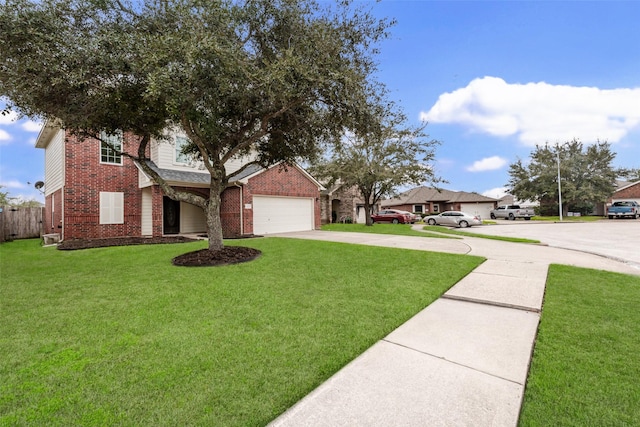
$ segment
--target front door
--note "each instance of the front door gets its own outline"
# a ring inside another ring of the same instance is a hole
[[[180,231],[180,202],[172,200],[168,197],[164,196],[163,199],[163,234],[178,234]]]

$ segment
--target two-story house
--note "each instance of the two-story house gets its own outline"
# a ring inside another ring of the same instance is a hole
[[[59,233],[61,239],[131,236],[160,236],[170,234],[203,233],[207,230],[204,212],[196,206],[169,199],[135,162],[111,148],[126,146],[128,135],[113,135],[108,137],[111,146],[95,139],[81,140],[53,123],[47,122],[36,140],[36,147],[45,149],[45,211],[44,234]],[[221,196],[221,218],[224,238],[294,231],[312,230],[320,227],[320,184],[300,166],[282,168],[277,165],[270,168],[250,167],[230,178],[228,187]],[[152,141],[149,150],[149,165],[172,186],[208,195],[210,175],[206,169],[183,153],[182,148],[188,141],[184,133],[173,131],[168,141]],[[239,158],[226,163],[227,173],[233,173],[241,168],[244,159]]]

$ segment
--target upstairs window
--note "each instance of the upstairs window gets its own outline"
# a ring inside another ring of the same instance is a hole
[[[190,156],[182,151],[182,150],[190,144],[190,140],[185,137],[181,137],[179,136],[175,138],[175,163],[188,164],[190,160]]]
[[[101,136],[101,150],[100,159],[101,163],[114,164],[122,165],[122,158],[121,154],[123,137],[121,132],[117,132],[116,134],[107,134],[102,131]]]

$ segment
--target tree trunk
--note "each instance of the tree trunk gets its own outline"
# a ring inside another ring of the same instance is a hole
[[[371,195],[367,194],[362,198],[364,198],[365,218],[366,226],[372,226],[373,224],[371,217],[371,209],[370,196]]]
[[[211,251],[215,251],[223,249],[223,233],[220,214],[221,196],[222,191],[220,187],[223,186],[212,178],[210,188],[210,196],[205,208],[205,212],[207,224],[208,248]]]

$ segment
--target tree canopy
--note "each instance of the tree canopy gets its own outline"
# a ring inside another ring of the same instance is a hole
[[[556,212],[559,199],[558,188],[558,160],[559,164],[563,210],[590,213],[595,203],[603,203],[614,192],[616,179],[619,173],[612,165],[615,155],[608,143],[599,141],[585,147],[583,143],[575,139],[564,144],[537,146],[530,156],[529,160],[525,162],[520,159],[510,165],[508,191],[518,199],[536,201]]]
[[[430,140],[424,132],[426,123],[416,127],[408,126],[405,114],[400,111],[395,104],[384,101],[384,91],[379,91],[376,96],[370,97],[368,107],[360,114],[369,115],[369,119],[363,120],[367,125],[356,128],[346,135],[342,144],[338,145],[327,157],[319,159],[313,166],[314,173],[331,184],[338,182],[348,187],[356,186],[364,198],[367,225],[371,225],[371,207],[376,205],[382,198],[395,195],[399,185],[419,185],[427,182],[434,183],[442,181],[435,175],[432,165],[438,140]]]
[[[138,1],[112,0],[81,1],[77,0],[4,0],[0,10],[0,95],[9,99],[8,106],[25,116],[57,120],[64,128],[83,137],[100,138],[101,133],[127,132],[137,136],[136,143],[122,147],[123,154],[137,161],[170,198],[200,206],[207,215],[209,246],[212,250],[223,248],[219,210],[220,196],[229,180],[223,164],[235,157],[252,153],[255,159],[252,163],[264,166],[316,157],[323,141],[339,141],[344,130],[361,126],[365,117],[358,117],[376,66],[377,43],[386,36],[391,22],[376,19],[360,6],[347,1],[331,4],[309,0],[217,0]],[[176,190],[168,185],[144,162],[151,139],[163,139],[167,126],[180,126],[191,140],[190,151],[201,159],[211,176],[209,197]]]

